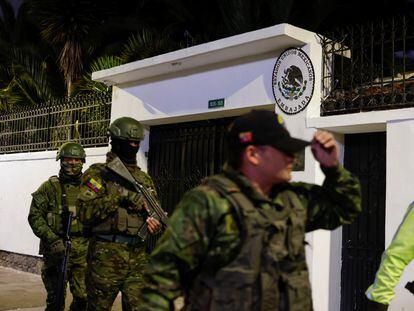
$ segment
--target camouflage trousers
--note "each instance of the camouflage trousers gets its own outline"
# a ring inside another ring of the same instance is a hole
[[[110,310],[118,293],[122,292],[122,311],[139,310],[140,302],[139,298],[140,290],[143,286],[143,280],[142,276],[148,261],[148,256],[143,245],[135,246],[119,243],[91,240],[90,253],[86,283],[88,294],[88,310],[93,311]]]
[[[69,259],[67,274],[67,278],[73,298],[70,308],[73,311],[82,311],[86,310],[87,298],[85,281],[87,266],[88,239],[81,237],[71,237],[72,247]],[[46,311],[56,311],[57,288],[59,279],[60,267],[62,258],[57,258],[49,254],[44,254],[43,259],[44,263],[42,269],[42,279],[47,292]]]

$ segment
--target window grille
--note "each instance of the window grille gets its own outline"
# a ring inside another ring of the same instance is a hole
[[[358,25],[353,25],[325,34],[321,38],[323,50],[323,71],[321,116],[376,110],[414,107],[414,13],[403,16],[384,18]]]

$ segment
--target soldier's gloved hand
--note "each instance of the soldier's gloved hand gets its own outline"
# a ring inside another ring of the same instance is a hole
[[[50,253],[53,255],[57,256],[61,256],[63,255],[65,251],[65,247],[64,243],[62,239],[59,239],[50,244]]]

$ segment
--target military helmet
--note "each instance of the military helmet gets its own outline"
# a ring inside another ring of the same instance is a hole
[[[113,121],[110,125],[108,130],[108,134],[113,138],[125,140],[139,141],[143,140],[144,136],[144,130],[140,122],[132,118],[128,117],[122,117]]]
[[[57,153],[56,157],[56,161],[65,157],[81,159],[85,161],[86,154],[83,147],[79,143],[73,142],[67,142],[63,144],[62,144]]]

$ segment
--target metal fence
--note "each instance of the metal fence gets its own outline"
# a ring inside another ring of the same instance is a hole
[[[0,153],[10,153],[49,150],[57,149],[63,143],[70,140],[74,140],[80,143],[85,147],[100,146],[104,146],[108,144],[107,130],[110,120],[111,102],[111,92],[105,93],[97,93],[79,96],[71,98],[54,101],[39,106],[35,108],[31,107],[19,108],[19,110],[0,113]]]
[[[374,110],[414,107],[414,14],[410,13],[403,16],[384,18],[358,25],[353,25],[325,34],[321,38],[323,49],[323,96],[321,108],[321,115],[327,115],[349,113]]]

